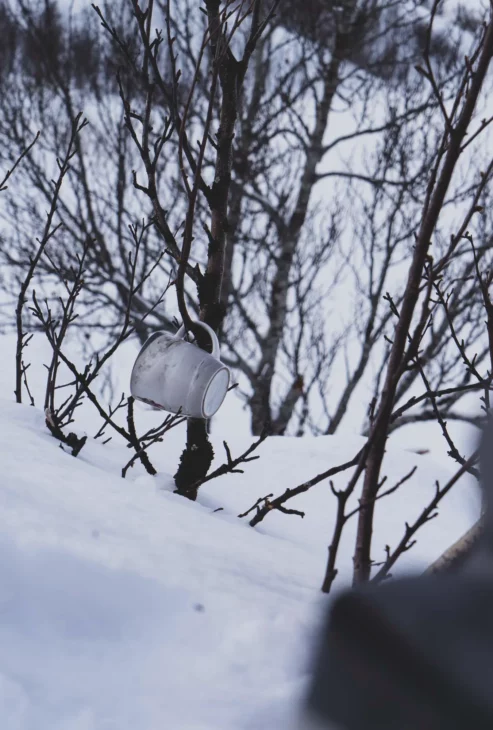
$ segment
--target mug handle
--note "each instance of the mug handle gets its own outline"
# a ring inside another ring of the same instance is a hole
[[[220,347],[218,339],[216,334],[214,330],[208,325],[204,322],[200,321],[196,321],[195,323],[205,329],[209,333],[212,343],[212,351],[211,355],[216,359],[220,360]],[[186,329],[184,325],[182,325],[177,332],[175,336],[177,338],[183,339],[186,333]]]

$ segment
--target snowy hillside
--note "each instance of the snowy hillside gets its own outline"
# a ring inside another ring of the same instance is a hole
[[[311,647],[323,599],[319,591],[336,502],[324,482],[292,505],[307,512],[305,519],[273,513],[255,530],[235,516],[264,494],[284,490],[353,454],[361,439],[344,436],[300,439],[272,438],[262,445],[259,460],[247,465],[244,475],[230,475],[204,486],[197,504],[174,495],[171,476],[184,436],[175,430],[153,459],[162,471],[154,478],[137,472],[125,481],[118,476],[128,453],[122,446],[89,441],[77,459],[65,453],[47,432],[41,411],[0,400],[1,463],[0,494],[0,612],[0,716],[4,730],[282,730],[293,720],[306,683]],[[413,465],[420,467],[413,480],[378,506],[376,550],[400,538],[404,521],[415,517],[432,492],[434,480],[453,472],[425,457],[402,451],[389,458],[389,480],[398,478]],[[423,567],[469,527],[474,518],[475,501],[470,484],[462,484],[447,497],[438,518],[424,528],[400,568]],[[339,567],[349,579],[352,553],[352,531],[348,529]],[[233,453],[243,447],[246,437],[227,433]],[[216,442],[218,460],[223,457]]]
[[[59,449],[55,441],[44,433],[42,416],[32,409],[1,402],[2,461],[0,563],[3,577],[0,592],[0,717],[7,730],[85,730],[183,728],[261,728],[279,719],[287,698],[292,702],[303,681],[307,641],[319,575],[303,548],[259,534],[239,524],[210,514],[210,510],[148,485],[129,483],[90,463],[101,447],[89,448],[85,458],[75,460]]]

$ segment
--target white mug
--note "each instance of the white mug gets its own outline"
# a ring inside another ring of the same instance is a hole
[[[208,331],[212,341],[212,355],[197,346],[184,340],[186,332],[185,327],[181,327],[175,335],[162,331],[152,334],[143,345],[133,367],[130,383],[131,394],[136,399],[147,403],[160,409],[190,417],[207,419],[212,417],[220,407],[228,390],[230,379],[230,371],[220,360],[220,349],[218,339],[214,331],[205,322],[196,323]]]

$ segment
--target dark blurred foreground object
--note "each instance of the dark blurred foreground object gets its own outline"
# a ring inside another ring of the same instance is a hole
[[[308,718],[303,728],[345,730],[467,730],[493,730],[493,580],[474,576],[444,576],[401,580],[376,588],[346,593],[335,602],[324,636],[308,703]]]
[[[370,584],[345,593],[335,600],[320,642],[314,677],[307,701],[306,712],[300,728],[308,730],[493,730],[493,515],[487,504],[493,492],[493,430],[490,424],[484,433],[481,451],[481,469],[486,508],[483,535],[469,560],[458,572],[397,580],[380,585]]]

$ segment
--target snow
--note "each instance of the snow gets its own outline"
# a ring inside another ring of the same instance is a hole
[[[294,695],[302,680],[305,663],[304,635],[310,627],[308,608],[316,602],[317,575],[303,550],[210,514],[210,510],[152,486],[125,481],[91,464],[91,453],[105,448],[93,443],[84,459],[68,456],[44,430],[41,414],[32,408],[1,402],[2,458],[0,563],[3,577],[0,593],[0,715],[7,730],[81,730],[171,727],[187,729],[258,727],[254,717],[263,708],[269,714],[275,697],[281,713],[284,697]],[[285,569],[289,559],[289,581]]]
[[[296,717],[309,674],[310,658],[320,616],[328,601],[319,592],[337,504],[326,481],[288,504],[306,513],[304,519],[272,512],[255,530],[237,517],[263,495],[280,493],[353,456],[364,442],[350,423],[337,436],[269,439],[258,449],[259,460],[245,465],[245,473],[226,476],[204,485],[195,504],[173,494],[173,476],[184,441],[184,427],[178,427],[150,452],[159,475],[151,478],[137,465],[124,480],[119,476],[130,452],[116,441],[104,446],[90,438],[77,459],[64,452],[48,433],[41,410],[13,404],[13,337],[4,335],[0,341],[3,356],[0,369],[0,730],[288,730]],[[385,545],[394,546],[434,493],[436,478],[443,484],[455,470],[445,451],[436,423],[399,431],[391,441],[383,470],[389,487],[416,465],[418,471],[400,490],[377,504],[373,559],[383,559]],[[398,562],[394,574],[422,570],[472,525],[478,514],[478,500],[472,480],[463,479],[441,504],[438,517],[417,533],[417,544]],[[234,456],[251,444],[246,411],[231,393],[213,422],[212,437],[218,466],[224,459],[222,440],[226,438]],[[43,364],[49,357],[43,336],[36,335],[28,348],[29,379],[38,407],[43,401]],[[356,519],[350,520],[340,547],[338,588],[350,581]],[[115,393],[126,390],[136,348],[130,342],[118,351]],[[100,426],[88,404],[77,413],[76,432],[93,435]],[[140,430],[156,421],[156,414],[144,408],[136,409]],[[431,455],[418,456],[410,448],[431,447]],[[464,431],[459,440],[468,454],[470,435]],[[347,473],[333,479],[336,488],[346,485]]]
[[[41,410],[12,402],[12,338],[3,337],[4,360],[0,372],[0,536],[0,714],[2,730],[265,730],[288,729],[296,718],[309,673],[311,651],[320,615],[328,600],[319,593],[336,502],[326,482],[294,500],[291,506],[307,511],[305,518],[274,513],[254,529],[236,516],[268,492],[279,493],[352,456],[363,441],[358,435],[268,439],[259,450],[260,460],[245,465],[245,473],[225,476],[202,487],[197,504],[174,495],[172,477],[183,442],[183,429],[174,429],[151,454],[159,473],[153,478],[136,468],[125,481],[119,476],[129,450],[117,443],[102,444],[90,439],[77,459],[64,452],[47,431]],[[445,481],[454,471],[453,464],[394,448],[385,460],[389,486],[416,464],[419,471],[398,492],[378,503],[374,558],[383,557],[384,544],[394,545],[401,536],[405,520],[413,520],[433,493],[435,478]],[[423,568],[470,526],[478,513],[472,482],[464,480],[445,499],[439,517],[419,532],[417,545],[405,555],[395,573]],[[230,393],[215,422],[212,435],[218,464],[223,460],[221,443],[225,435],[235,456],[251,442],[238,398]],[[352,519],[341,547],[339,587],[349,580],[355,523]],[[39,364],[31,369],[33,389],[39,403],[43,373]],[[126,380],[134,352],[130,347],[121,361],[121,379]],[[43,358],[44,344],[38,336],[31,345],[30,359]],[[156,414],[142,407],[139,419],[156,419]],[[334,485],[345,484],[344,474]]]

